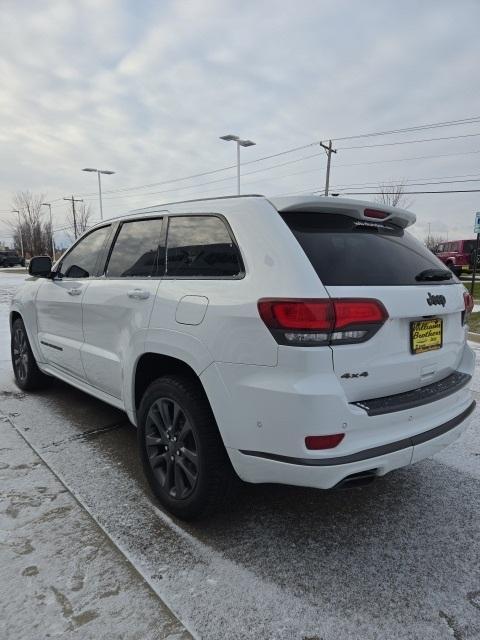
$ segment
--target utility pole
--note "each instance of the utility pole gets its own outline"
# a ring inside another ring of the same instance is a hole
[[[76,218],[75,203],[78,202],[83,202],[83,199],[75,199],[73,195],[72,194],[71,198],[63,198],[64,200],[71,201],[72,205],[72,209],[74,228],[74,235],[75,241],[77,238],[77,229]]]
[[[329,191],[330,174],[331,158],[331,153],[337,153],[337,150],[332,148],[332,140],[329,140],[329,144],[327,145],[320,141],[320,146],[324,148],[326,152],[327,156],[327,167],[326,171],[325,190],[324,194],[328,197]]]

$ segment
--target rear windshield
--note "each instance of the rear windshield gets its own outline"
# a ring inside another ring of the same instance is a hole
[[[295,236],[324,285],[410,285],[425,284],[414,279],[418,274],[427,269],[445,269],[444,265],[423,245],[405,230],[390,224],[364,222],[348,216],[324,213],[289,212],[280,214]],[[434,284],[452,284],[458,281],[455,278]]]

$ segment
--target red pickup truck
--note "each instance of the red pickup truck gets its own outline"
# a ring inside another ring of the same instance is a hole
[[[466,239],[451,241],[441,243],[435,247],[434,252],[438,258],[458,276],[462,273],[471,273],[473,268],[476,244],[476,239]],[[480,254],[477,260],[477,269],[480,265]]]

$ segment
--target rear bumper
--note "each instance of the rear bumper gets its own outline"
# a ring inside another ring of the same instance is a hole
[[[438,452],[456,440],[468,425],[476,404],[474,400],[465,410],[453,418],[425,432],[373,448],[360,451],[350,455],[325,458],[296,458],[255,451],[237,450],[229,449],[229,455],[238,474],[244,480],[255,483],[277,483],[327,489],[331,488],[340,483],[349,476],[363,472],[372,471],[379,477],[395,469],[417,462]]]
[[[338,378],[332,370],[332,357],[329,349],[299,352],[290,349],[278,366],[262,366],[215,362],[202,373],[201,378],[210,401],[219,429],[235,470],[243,480],[257,483],[268,482],[327,488],[332,487],[348,475],[374,469],[378,476],[432,454],[452,441],[468,423],[469,415],[473,409],[473,395],[467,384],[449,386],[447,395],[441,384],[426,387],[428,398],[422,396],[424,392],[391,396],[395,406],[387,413],[368,414],[368,410],[348,401]],[[333,450],[315,451],[306,449],[305,437],[311,435],[335,434],[344,432],[346,438]],[[474,372],[474,352],[466,345],[455,370],[463,374],[464,382]]]

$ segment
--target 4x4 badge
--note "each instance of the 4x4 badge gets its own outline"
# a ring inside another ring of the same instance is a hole
[[[441,295],[434,295],[429,292],[427,299],[427,302],[429,306],[436,305],[440,305],[445,306],[446,302],[446,300],[445,296]]]

